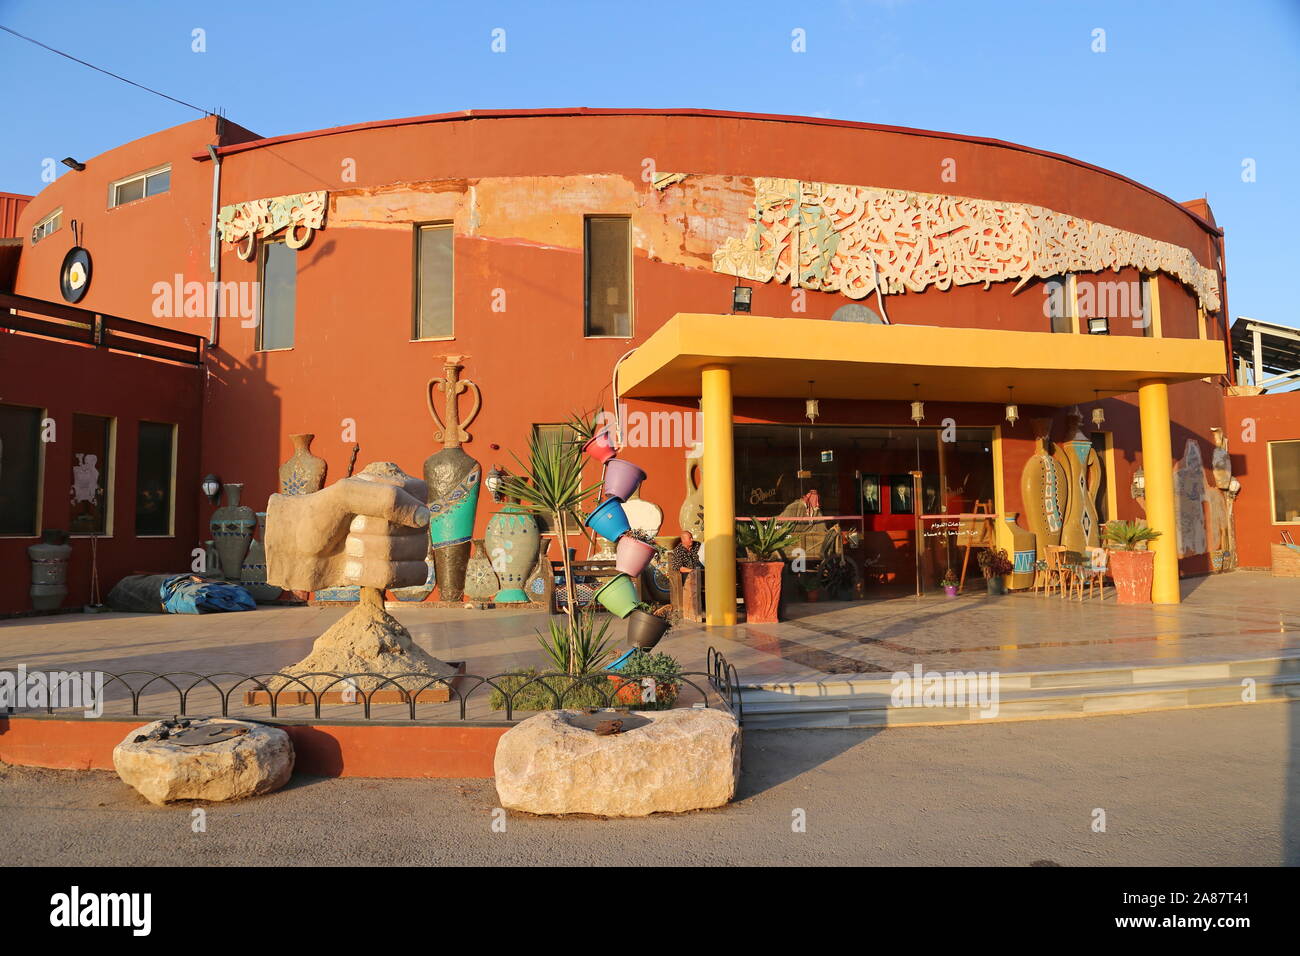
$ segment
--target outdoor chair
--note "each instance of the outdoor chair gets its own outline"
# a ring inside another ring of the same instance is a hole
[[[1054,588],[1059,588],[1064,592],[1064,569],[1062,565],[1062,554],[1066,551],[1062,546],[1050,545],[1046,549],[1045,562],[1045,594],[1050,596]]]
[[[1079,552],[1070,550],[1063,550],[1060,557],[1061,565],[1061,576],[1063,584],[1062,597],[1075,597],[1082,602],[1083,596],[1083,591],[1087,570],[1087,560],[1084,555]]]
[[[1088,550],[1088,562],[1084,569],[1090,599],[1095,589],[1099,591],[1101,599],[1104,600],[1105,588],[1105,580],[1108,568],[1109,552],[1104,548],[1091,546]]]

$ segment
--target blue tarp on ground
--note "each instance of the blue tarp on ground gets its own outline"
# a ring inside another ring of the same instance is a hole
[[[164,609],[169,613],[192,614],[214,612],[254,610],[256,606],[254,599],[244,588],[238,585],[200,580],[191,575],[177,575],[165,578],[160,589],[160,595]]]

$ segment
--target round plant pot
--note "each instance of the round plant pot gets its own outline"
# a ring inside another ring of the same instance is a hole
[[[950,598],[957,598],[958,588],[956,585],[944,585],[943,588],[945,595]]]
[[[620,618],[625,618],[636,608],[638,597],[633,579],[627,575],[619,573],[595,592],[594,598],[611,613]]]
[[[643,689],[641,683],[641,678],[626,678],[612,675],[608,678],[615,688],[615,698],[619,703],[630,705],[635,709],[635,705],[643,703],[642,699]],[[678,688],[677,684],[666,684],[662,682],[656,681],[656,701],[660,704],[670,704],[677,698]]]
[[[630,644],[642,650],[648,651],[657,645],[669,626],[669,622],[663,618],[640,609],[635,609],[627,617],[627,630],[628,640]]]
[[[635,578],[644,571],[653,557],[656,549],[652,545],[625,534],[617,540],[616,549],[616,570]]]
[[[623,509],[622,504],[618,499],[611,497],[605,499],[588,517],[584,523],[593,530],[611,542],[615,542],[630,529],[630,524]]]
[[[1118,603],[1123,604],[1150,604],[1154,569],[1154,551],[1112,551],[1109,556],[1110,573],[1115,583]]]
[[[622,458],[612,458],[605,463],[603,486],[604,495],[626,501],[634,494],[641,483],[646,477],[646,472],[638,466]]]
[[[1006,595],[1008,593],[1005,578],[999,575],[986,576],[987,591],[989,595],[998,596]]]
[[[603,464],[615,456],[616,450],[613,444],[612,437],[607,429],[601,429],[583,445],[581,450]]]
[[[779,619],[779,610],[783,561],[741,561],[740,565],[742,574],[742,589],[747,623],[776,623]]]
[[[816,603],[820,602],[822,598],[821,592],[818,588],[817,589],[809,590],[804,593],[804,600],[808,603]]]

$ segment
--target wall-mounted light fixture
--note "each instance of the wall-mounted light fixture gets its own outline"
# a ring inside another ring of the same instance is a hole
[[[1014,387],[1008,386],[1009,394],[1008,402],[1005,408],[1005,416],[1010,425],[1014,427],[1019,417],[1018,406],[1014,403],[1013,390]]]
[[[1090,317],[1088,320],[1088,330],[1089,334],[1100,335],[1109,335],[1109,322],[1108,317],[1102,316],[1097,317]]]
[[[1131,484],[1131,496],[1135,499],[1143,499],[1145,496],[1145,483],[1144,470],[1140,467],[1134,472]]]
[[[1099,429],[1105,424],[1105,414],[1103,409],[1098,405],[1092,409],[1091,417],[1094,426]],[[1100,402],[1099,390],[1095,390],[1096,401]]]
[[[925,416],[924,409],[924,404],[919,398],[919,383],[914,383],[914,390],[916,390],[916,397],[911,403],[911,419],[918,425],[923,421]]]
[[[78,161],[71,157],[66,157],[61,160],[62,164],[75,171],[82,171],[86,168],[84,163]]]
[[[203,478],[201,485],[202,492],[214,506],[218,503],[220,497],[222,485],[220,480],[216,475],[209,474]]]
[[[738,285],[733,288],[732,313],[750,313],[751,309],[752,297],[753,288],[746,286]]]
[[[805,413],[810,423],[815,423],[816,418],[819,417],[819,401],[812,394],[814,381],[809,379],[809,398],[806,399],[805,406]]]

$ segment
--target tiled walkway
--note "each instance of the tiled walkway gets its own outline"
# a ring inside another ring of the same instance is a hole
[[[713,644],[735,665],[744,683],[817,680],[833,675],[886,674],[922,663],[929,669],[1042,671],[1300,655],[1300,582],[1251,571],[1183,581],[1183,605],[1120,607],[1109,589],[1106,600],[1073,601],[1031,595],[900,598],[864,603],[790,604],[788,622],[710,630],[686,624],[671,630],[659,647],[677,657],[687,670],[704,671],[706,648]],[[315,637],[346,612],[341,608],[268,608],[249,613],[193,616],[119,614],[58,616],[0,621],[0,668],[26,664],[29,669],[270,673],[306,656]],[[392,610],[424,648],[446,661],[466,661],[469,674],[490,675],[544,663],[534,635],[546,622],[540,611],[397,608]],[[611,629],[621,639],[622,625],[614,620]]]

